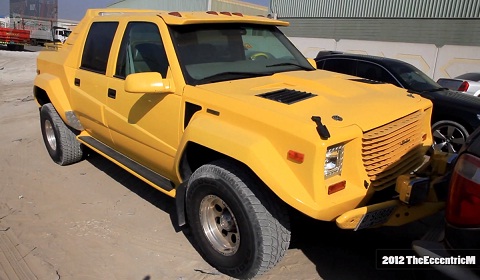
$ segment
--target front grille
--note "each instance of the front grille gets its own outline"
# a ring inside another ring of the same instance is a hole
[[[288,89],[280,89],[282,90],[278,90],[270,92],[257,95],[257,96],[272,100],[286,104],[290,105],[291,104],[310,98],[316,96],[315,94],[304,92]]]
[[[421,123],[423,114],[420,110],[407,116],[378,128],[368,131],[363,136],[362,155],[364,166],[371,182],[371,186],[379,190],[395,184],[396,178],[400,175],[410,173],[423,162],[424,158],[422,141],[423,135]]]

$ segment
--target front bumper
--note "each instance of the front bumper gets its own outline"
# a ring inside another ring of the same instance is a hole
[[[350,229],[357,230],[374,227],[383,226],[400,226],[432,215],[442,210],[445,206],[445,202],[425,202],[419,205],[412,206],[404,203],[398,200],[392,200],[385,202],[363,207],[352,210],[345,213],[336,219],[337,226],[343,229]]]
[[[426,163],[413,174],[403,175],[397,178],[396,188],[395,189],[398,194],[396,198],[375,204],[365,206],[348,211],[343,214],[336,219],[337,226],[343,229],[350,229],[357,230],[367,228],[382,226],[400,226],[432,215],[444,209],[447,190],[451,167],[454,157],[451,155],[443,153],[434,153]]]

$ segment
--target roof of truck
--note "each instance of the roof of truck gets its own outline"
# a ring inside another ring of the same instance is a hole
[[[203,23],[233,23],[235,22],[250,23],[283,26],[289,26],[288,22],[272,19],[262,16],[255,16],[245,15],[241,13],[229,12],[205,11],[194,12],[174,11],[148,10],[126,9],[116,9],[108,8],[106,9],[91,9],[87,10],[85,17],[93,18],[98,17],[113,17],[154,16],[161,17],[167,24],[172,25],[200,24]]]

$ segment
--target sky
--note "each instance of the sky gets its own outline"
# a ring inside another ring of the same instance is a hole
[[[58,0],[59,12],[58,19],[80,20],[83,16],[87,8],[101,8],[113,3],[117,1],[113,0],[83,0],[79,1],[65,0]],[[9,12],[9,0],[0,0],[0,17],[8,16]],[[242,1],[261,5],[268,6],[270,0],[242,0]]]

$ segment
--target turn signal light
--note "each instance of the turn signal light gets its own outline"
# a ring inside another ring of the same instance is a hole
[[[291,150],[289,150],[287,154],[287,158],[292,161],[298,163],[303,163],[304,161],[304,155],[305,154],[301,153]]]
[[[346,185],[346,181],[343,181],[339,182],[329,186],[328,189],[328,195],[335,193],[344,189],[345,189]]]

